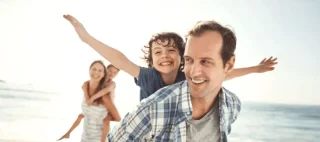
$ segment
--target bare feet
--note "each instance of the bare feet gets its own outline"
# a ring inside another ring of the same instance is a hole
[[[59,141],[65,138],[66,139],[68,139],[70,136],[71,135],[67,133],[64,135],[59,139],[56,141]]]

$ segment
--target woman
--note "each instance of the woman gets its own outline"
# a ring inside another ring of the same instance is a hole
[[[120,117],[118,112],[116,108],[113,103],[115,83],[111,80],[118,74],[119,70],[112,65],[110,65],[106,68],[102,62],[103,61],[96,61],[91,64],[89,74],[90,72],[90,80],[85,82],[82,87],[84,94],[84,102],[82,103],[82,107],[83,113],[78,115],[77,120],[73,124],[69,131],[58,140],[65,138],[69,138],[70,134],[79,124],[83,118],[85,118],[84,127],[82,138],[81,142],[92,141],[99,141],[104,142],[108,133],[110,121],[120,121]],[[102,136],[99,138],[100,134]]]

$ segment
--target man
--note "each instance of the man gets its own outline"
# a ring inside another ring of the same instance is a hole
[[[145,46],[144,57],[145,60],[148,65],[148,68],[142,67],[136,64],[131,61],[122,53],[118,50],[107,45],[96,39],[86,31],[85,27],[80,23],[77,19],[70,15],[64,15],[64,18],[70,22],[74,28],[81,40],[86,43],[116,67],[122,70],[130,75],[135,78],[135,82],[140,88],[140,101],[148,97],[159,89],[168,85],[172,85],[173,84],[187,79],[182,71],[183,62],[182,61],[185,48],[183,38],[177,34],[173,32],[163,32],[153,35],[149,41],[147,46]],[[243,68],[234,69],[231,73],[230,72],[224,80],[229,80],[246,75],[253,73],[262,73],[274,70],[274,65],[278,64],[276,63],[277,58],[270,57],[269,59],[265,59],[261,61],[259,65]]]
[[[241,107],[240,100],[233,93],[221,86],[226,77],[233,69],[235,61],[234,53],[236,46],[236,38],[233,31],[221,25],[214,21],[206,21],[200,22],[188,33],[184,58],[184,71],[186,80],[160,89],[148,98],[143,100],[136,110],[126,115],[119,125],[115,127],[109,137],[109,141],[175,141],[180,142],[200,140],[210,141],[218,141],[227,142],[227,136],[231,131],[231,125],[238,117]]]

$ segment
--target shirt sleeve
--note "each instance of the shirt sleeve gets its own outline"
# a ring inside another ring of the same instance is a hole
[[[147,134],[151,131],[151,124],[150,120],[149,107],[147,106],[143,106],[143,104],[141,104],[137,109],[132,112],[127,114],[121,121],[112,131],[109,135],[109,141],[113,142],[117,142],[119,141],[123,142],[126,141],[130,142],[135,141],[139,141]]]
[[[138,77],[139,78],[134,78],[134,80],[137,86],[146,86],[147,84],[148,80],[152,79],[153,76],[154,78],[154,73],[153,69],[150,68],[140,67],[140,71]]]
[[[241,107],[241,103],[239,99],[236,95],[232,95],[233,97],[232,96],[233,102],[233,118],[231,124],[235,122],[238,117],[239,113],[240,115]]]

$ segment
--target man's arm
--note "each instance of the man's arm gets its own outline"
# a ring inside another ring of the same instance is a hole
[[[139,106],[137,110],[135,110],[132,112],[127,114],[121,121],[112,131],[109,135],[109,140],[112,141],[141,141],[142,138],[151,131],[151,124],[150,120],[149,107],[143,106]]]
[[[225,81],[230,80],[234,78],[239,77],[250,74],[251,73],[262,73],[274,70],[274,65],[278,64],[277,63],[276,60],[278,59],[271,56],[268,60],[264,59],[256,66],[249,67],[243,68],[234,69],[231,73],[227,74]]]
[[[70,15],[64,15],[64,18],[70,22],[73,26],[78,35],[82,41],[86,43],[90,46],[101,55],[117,68],[126,72],[132,76],[136,78],[138,77],[140,70],[139,66],[130,61],[124,54],[117,50],[101,42],[93,37],[88,33],[84,27],[77,19]]]

